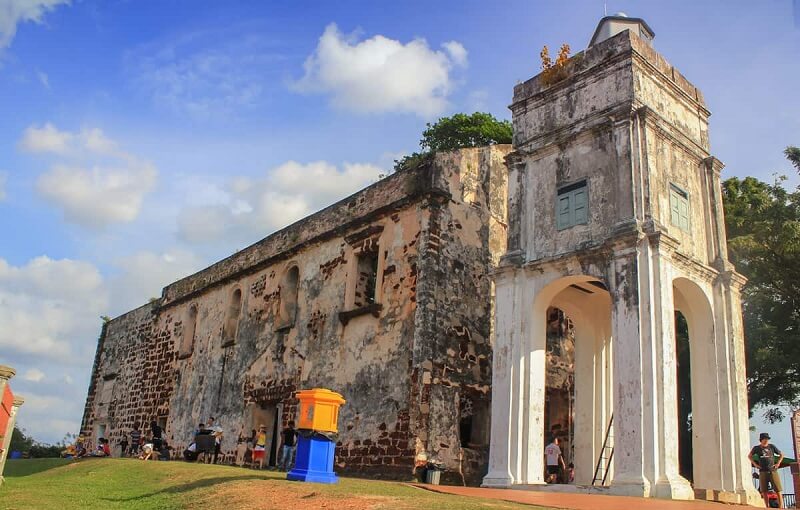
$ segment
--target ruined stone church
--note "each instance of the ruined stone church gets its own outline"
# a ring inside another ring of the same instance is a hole
[[[700,91],[652,48],[653,30],[641,19],[612,15],[602,19],[585,51],[513,88],[513,144],[439,153],[422,165],[397,172],[199,272],[164,287],[161,298],[106,323],[101,331],[82,423],[84,433],[116,442],[136,423],[160,422],[168,442],[180,453],[198,423],[213,415],[224,431],[223,462],[241,463],[246,439],[258,424],[268,424],[271,439],[296,414],[295,390],[322,386],[340,392],[347,401],[340,414],[335,468],[342,472],[408,478],[416,461],[433,457],[445,463],[449,481],[497,487],[541,487],[544,482],[544,446],[550,437],[560,437],[566,462],[575,463],[575,488],[652,497],[757,502],[746,457],[748,430],[740,294],[744,280],[728,262],[720,186],[721,163],[710,154],[707,107]],[[679,416],[676,316],[688,324],[692,408],[688,416]],[[680,434],[680,420],[692,422],[689,436]],[[269,462],[275,463],[277,443],[271,442]]]

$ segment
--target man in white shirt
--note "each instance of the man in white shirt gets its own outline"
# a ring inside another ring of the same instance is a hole
[[[566,469],[561,450],[559,446],[559,441],[558,437],[554,437],[551,443],[546,446],[544,451],[546,460],[547,483],[556,483],[561,468]]]

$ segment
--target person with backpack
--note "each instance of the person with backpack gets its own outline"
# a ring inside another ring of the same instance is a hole
[[[759,444],[753,447],[749,453],[748,458],[753,466],[759,470],[759,489],[764,499],[766,507],[770,508],[769,499],[769,486],[771,484],[778,497],[779,508],[783,508],[782,488],[780,478],[777,470],[784,458],[783,454],[776,446],[769,443],[771,436],[767,433],[761,433],[759,437]]]

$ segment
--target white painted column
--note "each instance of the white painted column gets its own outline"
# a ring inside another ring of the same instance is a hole
[[[654,483],[652,496],[660,498],[669,499],[694,499],[694,493],[690,483],[679,474],[679,440],[676,345],[673,288],[673,277],[668,252],[662,250],[663,245],[657,242],[656,246],[651,246],[651,281],[655,283],[650,288],[649,312],[652,323],[652,335],[653,361],[655,409],[656,420],[654,425],[652,442],[645,440],[645,445],[653,449],[653,471],[645,474]],[[648,342],[647,338],[643,336],[643,342]]]
[[[644,382],[649,374],[643,373],[643,364],[647,363],[648,352],[644,350],[641,342],[639,308],[639,283],[637,279],[637,266],[636,247],[615,253],[611,291],[612,295],[612,334],[615,344],[613,349],[614,437],[615,448],[613,461],[614,477],[609,491],[614,494],[637,496],[649,496],[651,483],[645,476],[645,437],[651,437],[652,425],[644,419],[652,414],[652,401],[645,398]],[[643,269],[640,264],[639,271],[645,273],[638,276],[647,279],[647,263]]]
[[[732,271],[724,275],[720,291],[722,299],[720,303],[715,302],[715,316],[725,316],[727,326],[726,337],[718,340],[720,351],[720,369],[728,371],[727,378],[731,419],[721,424],[720,434],[724,445],[730,445],[727,460],[732,469],[724,472],[725,478],[724,482],[726,489],[730,487],[738,496],[739,502],[754,505],[761,505],[760,496],[752,483],[750,466],[747,456],[750,448],[749,439],[749,411],[746,380],[746,365],[740,294],[739,290],[744,283],[744,278]]]
[[[546,312],[548,303],[537,302],[536,298],[542,284],[526,276],[524,284],[520,286],[519,296],[523,311],[520,318],[521,330],[521,355],[525,360],[524,373],[525,377],[524,390],[521,394],[523,405],[522,412],[524,425],[522,441],[520,448],[524,455],[519,483],[531,485],[544,484],[544,419],[546,384]]]
[[[495,319],[495,332],[493,348],[492,383],[491,424],[489,463],[488,474],[483,478],[482,487],[509,487],[516,481],[512,471],[512,464],[517,464],[518,454],[514,450],[519,446],[514,435],[518,433],[518,426],[513,425],[519,421],[519,408],[513,405],[513,399],[518,398],[513,381],[520,378],[518,357],[514,351],[514,344],[518,345],[519,311],[515,302],[516,283],[515,270],[508,268],[497,273],[495,278],[496,294]]]

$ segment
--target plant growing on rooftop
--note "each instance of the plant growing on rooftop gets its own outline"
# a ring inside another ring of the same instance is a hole
[[[554,64],[549,54],[549,48],[545,45],[540,53],[542,73],[541,74],[541,81],[546,87],[564,79],[568,76],[566,66],[570,58],[570,46],[564,42],[560,48]]]
[[[443,117],[433,124],[427,123],[420,142],[421,152],[416,152],[395,161],[395,170],[414,167],[427,161],[433,153],[472,147],[479,147],[497,144],[507,144],[512,142],[512,127],[510,121],[497,119],[489,113],[476,112],[472,114],[458,113],[448,117]]]

